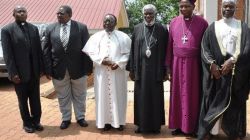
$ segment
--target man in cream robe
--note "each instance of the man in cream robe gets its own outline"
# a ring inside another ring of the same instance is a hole
[[[223,19],[222,19],[211,24],[206,31],[203,37],[202,44],[202,52],[201,50],[203,73],[203,91],[202,89],[203,96],[200,117],[198,135],[198,140],[207,140],[211,138],[209,133],[218,134],[220,124],[222,129],[229,138],[231,140],[236,140],[243,139],[246,135],[246,102],[249,93],[250,65],[249,59],[250,55],[249,36],[249,29],[245,23],[237,20],[233,17],[236,9],[236,0],[223,0],[222,5],[222,11]],[[217,122],[221,119],[221,123]]]
[[[83,51],[88,54],[94,63],[94,86],[96,105],[96,122],[97,128],[104,128],[104,130],[108,130],[112,127],[122,131],[125,124],[126,111],[127,101],[127,74],[125,70],[129,55],[131,45],[131,41],[129,37],[124,33],[120,31],[114,30],[117,21],[115,16],[111,14],[108,14],[104,17],[103,24],[105,30],[98,32],[91,37],[86,44]]]

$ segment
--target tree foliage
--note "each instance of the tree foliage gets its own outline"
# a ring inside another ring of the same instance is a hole
[[[134,25],[135,25],[143,21],[143,17],[142,10],[143,6],[147,4],[152,4],[156,6],[157,10],[157,18],[156,16],[157,21],[158,21],[163,24],[168,24],[172,18],[178,15],[178,0],[131,0],[125,0],[125,3],[130,25],[130,30],[133,29]]]

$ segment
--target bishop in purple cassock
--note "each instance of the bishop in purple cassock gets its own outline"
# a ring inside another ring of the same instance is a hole
[[[170,94],[169,124],[169,129],[176,129],[172,133],[172,135],[177,135],[182,133],[191,134],[195,133],[197,129],[198,123],[198,119],[200,106],[201,72],[201,60],[200,56],[201,48],[201,43],[202,37],[208,25],[208,23],[201,17],[193,14],[195,0],[180,0],[179,6],[181,15],[171,20],[169,32],[169,42],[167,50],[167,55],[166,62],[171,79]]]

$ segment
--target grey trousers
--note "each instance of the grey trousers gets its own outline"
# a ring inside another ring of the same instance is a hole
[[[76,120],[85,119],[86,106],[87,82],[87,76],[84,76],[80,78],[75,80],[71,79],[68,73],[68,71],[67,70],[65,76],[63,80],[57,80],[53,78],[52,80],[56,93],[57,91],[57,96],[58,98],[60,111],[62,114],[62,120],[65,121],[71,120],[72,108],[72,104],[73,104],[75,116]]]

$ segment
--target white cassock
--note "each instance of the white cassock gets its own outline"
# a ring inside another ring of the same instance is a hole
[[[82,51],[89,55],[94,63],[94,86],[96,106],[96,122],[97,128],[104,128],[105,124],[111,124],[113,128],[118,128],[122,125],[125,125],[126,114],[127,100],[127,73],[125,69],[129,56],[131,45],[131,40],[128,35],[120,31],[114,30],[113,32],[109,33],[103,30],[91,36]],[[101,64],[105,57],[108,57],[110,60],[119,65],[119,67],[115,70],[111,70],[111,68],[107,66]]]

